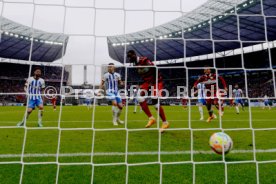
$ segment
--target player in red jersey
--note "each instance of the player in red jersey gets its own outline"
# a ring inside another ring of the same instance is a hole
[[[214,113],[213,115],[212,105],[215,105],[216,108],[219,109],[220,115],[222,115],[224,110],[222,100],[219,100],[216,93],[217,93],[217,86],[220,86],[216,83],[218,82],[217,79],[220,81],[223,86],[224,90],[227,91],[227,85],[224,79],[220,76],[216,76],[216,74],[212,73],[211,74],[211,70],[207,65],[206,68],[204,70],[204,75],[201,76],[194,84],[194,88],[197,88],[197,84],[200,83],[204,83],[207,91],[206,96],[207,97],[206,101],[206,105],[209,115],[209,119],[208,117],[207,122],[211,122],[211,120],[215,118]],[[212,88],[213,90],[213,95],[212,92]]]
[[[152,99],[152,103],[157,111],[159,108],[159,115],[163,122],[162,126],[160,130],[161,133],[165,131],[165,129],[169,128],[169,123],[167,122],[163,107],[162,106],[158,104],[158,97],[162,96],[161,91],[163,88],[163,81],[162,76],[159,71],[157,75],[156,74],[156,68],[153,62],[151,61],[146,57],[137,57],[136,52],[133,50],[129,50],[127,53],[127,57],[130,62],[134,64],[134,66],[138,66],[137,70],[139,75],[140,75],[143,80],[143,82],[140,86],[139,94],[138,95],[137,99],[142,109],[148,117],[150,119],[145,127],[148,128],[152,126],[152,125],[156,123],[156,120],[151,113],[145,98],[145,91],[149,91],[149,89],[154,89],[154,93],[150,95],[154,97]],[[138,67],[140,66],[146,66],[144,67]]]
[[[54,111],[56,111],[56,103],[57,99],[56,96],[53,96],[51,100],[51,102],[53,106]]]
[[[187,109],[187,107],[188,99],[185,97],[184,96],[181,100],[183,108],[186,109]]]
[[[229,99],[229,103],[230,107],[234,107],[235,104],[234,99]]]

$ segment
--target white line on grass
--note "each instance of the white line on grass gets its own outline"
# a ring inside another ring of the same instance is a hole
[[[125,154],[125,152],[94,152],[93,156],[124,156]],[[91,156],[91,153],[61,153],[60,152],[59,157],[74,157]],[[57,155],[58,154],[53,154],[44,153],[40,154],[24,154],[25,159],[26,158],[37,157],[56,157]],[[163,151],[162,153],[161,151],[161,155],[176,155],[187,154],[191,154],[191,151]],[[150,152],[128,152],[128,155],[132,156],[139,155],[158,155],[159,153],[160,152],[154,151]],[[20,154],[0,154],[0,158],[15,158],[23,156]],[[262,150],[264,149],[259,149],[254,152],[259,153],[276,153],[276,148],[274,149],[268,149]],[[253,150],[232,150],[231,152],[232,154],[243,153],[253,153]],[[193,151],[193,154],[214,154],[214,152],[212,151],[205,151],[201,150],[203,151]]]

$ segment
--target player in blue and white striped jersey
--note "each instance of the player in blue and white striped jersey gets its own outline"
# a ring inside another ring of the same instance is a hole
[[[206,91],[205,84],[203,83],[198,83],[197,86],[197,92],[198,102],[198,106],[200,114],[200,120],[203,120],[204,118],[203,105],[206,105],[206,100],[205,102],[206,96],[205,89]]]
[[[22,121],[23,122],[18,123],[18,126],[23,126],[25,123],[25,119],[27,120],[29,116],[35,108],[36,107],[40,108],[39,109],[38,114],[38,126],[40,127],[44,126],[42,125],[43,105],[44,97],[42,97],[42,94],[44,94],[45,84],[45,83],[44,79],[41,78],[41,74],[42,72],[40,68],[35,68],[34,71],[34,76],[28,78],[25,84],[24,89],[27,94],[27,103],[28,105],[27,114]]]
[[[233,90],[234,99],[235,101],[234,100],[236,111],[237,115],[238,114],[240,113],[239,108],[239,106],[242,106],[242,110],[244,110],[244,104],[242,99],[243,95],[243,93],[242,89],[239,88],[238,84],[236,84],[234,89]]]
[[[108,72],[104,74],[101,84],[100,89],[104,89],[105,87],[105,91],[108,101],[109,99],[112,103],[113,121],[113,125],[117,126],[119,122],[119,124],[123,124],[124,122],[119,119],[120,115],[123,108],[122,100],[120,94],[118,93],[119,87],[119,85],[123,85],[123,81],[121,80],[121,76],[119,73],[115,72],[115,67],[113,63],[109,63],[108,68]]]
[[[265,109],[265,107],[269,107],[268,108],[270,111],[271,109],[269,98],[266,94],[263,99],[263,103],[262,107],[263,105],[262,109]]]
[[[200,114],[200,119],[201,121],[204,120],[204,115],[203,106],[206,105],[206,88],[204,83],[198,83],[197,86],[197,91],[194,93],[197,93],[198,101],[197,105],[198,105],[199,110]],[[213,113],[214,118],[216,119],[217,117],[215,113]]]
[[[140,106],[140,112],[142,112],[142,109],[138,101],[139,86],[137,85],[135,89],[133,90],[134,94],[133,95],[134,109],[133,113],[136,113],[137,111],[137,106]]]

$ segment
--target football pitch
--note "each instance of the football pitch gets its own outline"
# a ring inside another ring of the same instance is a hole
[[[210,124],[199,120],[199,113],[196,106],[185,109],[181,106],[165,106],[165,111],[171,126],[169,130],[161,135],[156,125],[149,129],[144,128],[147,118],[142,112],[133,113],[133,106],[128,107],[127,113],[125,108],[120,119],[125,119],[127,123],[116,127],[112,125],[111,106],[97,106],[93,109],[88,110],[86,106],[65,106],[60,113],[59,106],[56,112],[50,107],[45,108],[43,119],[43,128],[37,128],[37,111],[33,112],[27,122],[28,129],[14,127],[22,118],[26,107],[0,107],[0,184],[7,184],[19,183],[22,171],[22,183],[39,183],[43,184],[54,183],[58,177],[58,183],[91,183],[92,178],[94,183],[161,183],[211,183],[236,183],[276,183],[276,109],[264,110],[258,107],[247,108],[239,114],[235,114],[235,108],[226,107],[224,117],[213,120]],[[213,133],[221,131],[221,127],[231,137],[234,143],[233,149],[225,158],[212,152],[208,144],[209,138]],[[151,110],[157,118],[155,111],[151,106]],[[207,118],[207,113],[204,107],[205,118]]]

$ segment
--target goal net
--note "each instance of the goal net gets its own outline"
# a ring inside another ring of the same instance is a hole
[[[274,0],[200,0],[196,1],[172,0],[82,0],[2,0],[0,4],[1,19],[0,70],[0,181],[4,183],[241,183],[272,183],[276,181],[276,126],[275,122],[276,90],[275,72],[276,64],[276,5]],[[217,132],[223,132],[229,135],[233,141],[233,149],[228,153],[216,154],[210,147],[209,142],[210,136]],[[216,96],[209,97],[209,92],[200,97],[200,84],[209,90]],[[129,55],[129,51],[135,52],[137,57]]]

